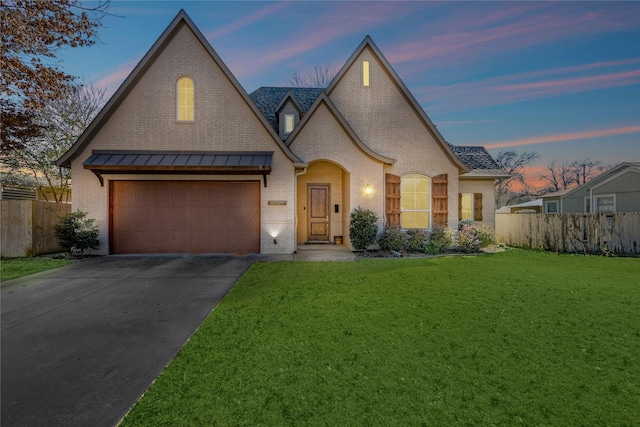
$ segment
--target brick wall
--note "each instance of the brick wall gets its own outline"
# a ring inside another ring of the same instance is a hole
[[[109,179],[154,180],[241,180],[245,179],[256,180],[257,176],[121,175],[105,175],[105,186],[101,187],[95,175],[81,166],[94,149],[240,151],[274,151],[271,174],[266,188],[261,186],[261,252],[266,253],[292,253],[294,249],[294,169],[291,162],[224,74],[187,27],[183,27],[142,77],[85,150],[72,164],[74,197],[73,208],[89,212],[89,216],[95,218],[100,231],[100,253],[108,253],[108,197]],[[193,123],[176,123],[176,83],[178,78],[185,75],[193,78],[195,87],[195,119]],[[268,205],[268,200],[286,200],[287,204],[283,206]],[[278,233],[277,246],[273,242],[272,233]]]

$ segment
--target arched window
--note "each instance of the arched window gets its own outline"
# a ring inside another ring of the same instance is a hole
[[[430,228],[431,214],[431,179],[427,176],[416,174],[412,174],[401,177],[401,227],[406,229],[415,228],[426,229]]]
[[[182,122],[180,121],[190,122],[194,121],[194,83],[192,79],[188,77],[181,77],[177,82],[177,121]]]

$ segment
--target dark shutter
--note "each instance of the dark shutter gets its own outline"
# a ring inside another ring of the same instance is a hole
[[[462,193],[459,193],[458,196],[458,213],[459,221],[463,220],[462,219]]]
[[[448,174],[441,174],[433,178],[432,185],[432,190],[433,194],[432,199],[432,208],[433,226],[448,226]]]
[[[400,201],[401,194],[400,189],[401,178],[398,176],[390,174],[385,174],[386,194],[386,223],[387,227],[400,227],[400,216],[401,212]]]
[[[474,221],[482,221],[483,217],[482,216],[482,212],[483,208],[482,203],[482,193],[474,193]]]

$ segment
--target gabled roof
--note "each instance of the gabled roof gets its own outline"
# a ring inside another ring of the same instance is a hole
[[[367,48],[371,49],[399,89],[403,95],[431,133],[436,141],[462,172],[469,172],[470,168],[456,156],[449,145],[406,86],[369,35],[368,34],[358,47],[343,66],[327,88],[326,93],[330,95],[339,82],[361,53]]]
[[[336,107],[324,92],[321,92],[304,117],[294,129],[285,142],[287,146],[291,146],[295,139],[319,107],[324,104],[329,110],[334,117],[353,141],[357,148],[370,157],[382,163],[389,164],[395,163],[395,159],[387,157],[376,152],[371,149],[362,141]]]
[[[624,162],[617,165],[605,172],[593,178],[585,183],[575,187],[561,190],[556,192],[546,194],[541,196],[543,199],[554,198],[562,198],[584,189],[591,189],[596,187],[603,183],[603,182],[612,178],[619,174],[628,170],[632,170],[640,172],[640,162]]]
[[[449,144],[450,147],[457,157],[469,167],[470,171],[460,176],[460,178],[507,178],[511,175],[505,173],[484,147],[480,146],[456,146]]]
[[[288,96],[292,96],[300,108],[302,113],[306,113],[318,96],[324,89],[322,88],[304,88],[282,87],[261,87],[248,95],[255,102],[256,106],[277,133],[279,125],[276,113]]]
[[[214,50],[184,10],[180,11],[158,39],[144,56],[76,142],[56,163],[58,166],[71,167],[71,163],[83,150],[108,120],[131,91],[135,85],[152,65],[182,27],[187,26],[196,37],[215,63],[222,71],[248,106],[272,137],[274,142],[295,165],[304,165],[299,158],[288,149],[280,139],[272,127],[257,108],[235,77]]]

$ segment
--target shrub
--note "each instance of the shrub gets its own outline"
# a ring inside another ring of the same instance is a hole
[[[82,255],[86,249],[97,249],[99,244],[98,237],[99,232],[97,228],[94,224],[95,220],[86,218],[87,213],[79,210],[59,217],[59,222],[54,227],[55,234],[62,249],[66,252],[73,255]]]
[[[406,250],[410,252],[424,252],[425,246],[428,236],[426,231],[422,229],[407,229],[406,232]]]
[[[483,247],[489,246],[495,242],[495,236],[494,232],[490,227],[483,225],[465,224],[458,232],[457,246],[461,251],[469,253],[472,252],[477,252]]]
[[[398,227],[389,227],[384,230],[378,239],[378,242],[380,246],[380,249],[388,251],[393,250],[398,251],[402,251],[406,250],[407,243],[406,238],[406,234]]]
[[[454,238],[454,232],[451,228],[447,227],[441,227],[433,227],[428,237],[428,239],[424,247],[424,252],[428,254],[436,254],[444,252],[450,247],[452,246]]]
[[[364,250],[375,242],[378,230],[377,224],[378,218],[376,214],[373,211],[359,207],[350,212],[350,223],[349,234],[353,247],[357,250]]]

